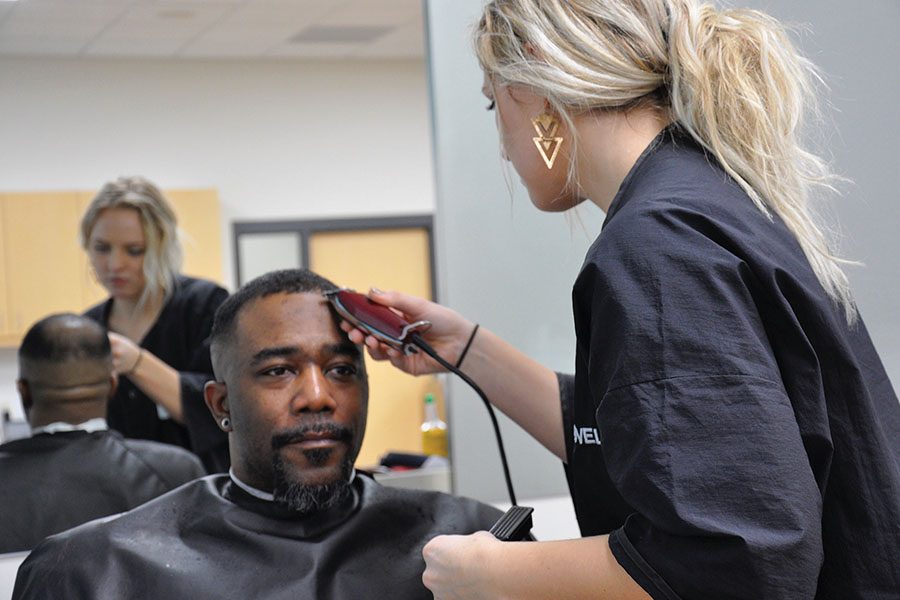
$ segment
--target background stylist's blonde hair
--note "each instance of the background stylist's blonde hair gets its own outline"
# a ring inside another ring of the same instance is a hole
[[[178,238],[177,220],[174,212],[160,190],[151,182],[141,177],[133,176],[120,178],[104,185],[89,205],[81,221],[81,241],[83,248],[87,251],[92,230],[102,211],[113,208],[128,208],[136,210],[139,215],[146,243],[143,265],[145,287],[139,299],[139,306],[144,306],[151,298],[160,297],[166,300],[171,294],[175,284],[175,278],[181,270],[182,250]]]
[[[779,22],[762,12],[744,9],[720,10],[694,0],[494,0],[488,3],[475,34],[476,52],[483,69],[495,83],[526,85],[545,98],[571,126],[571,115],[590,110],[625,109],[647,104],[668,111],[674,121],[712,154],[766,215],[777,214],[795,235],[823,288],[844,310],[848,323],[856,319],[856,309],[840,259],[831,253],[825,234],[813,216],[809,203],[815,188],[832,190],[833,176],[824,160],[801,146],[800,133],[805,118],[818,116],[815,99],[815,84],[820,81],[812,64],[798,53]]]

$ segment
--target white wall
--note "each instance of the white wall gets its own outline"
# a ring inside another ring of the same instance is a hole
[[[435,207],[425,65],[420,61],[350,62],[260,62],[121,60],[72,60],[0,57],[0,191],[100,188],[105,181],[123,174],[142,174],[164,187],[217,187],[220,193],[226,282],[233,283],[231,225],[232,221],[431,213]],[[13,382],[16,375],[15,350],[0,350],[0,405],[20,409]]]

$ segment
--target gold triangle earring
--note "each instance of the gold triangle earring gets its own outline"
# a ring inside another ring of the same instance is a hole
[[[548,169],[552,169],[563,141],[563,138],[556,135],[559,128],[559,119],[545,111],[531,120],[531,121],[539,137],[532,138]]]

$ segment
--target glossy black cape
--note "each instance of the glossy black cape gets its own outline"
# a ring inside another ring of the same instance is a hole
[[[0,553],[29,550],[48,536],[101,517],[129,510],[205,474],[198,458],[185,450],[167,445],[138,440],[125,440],[119,433],[111,431],[92,432],[77,431],[51,434],[40,434],[31,438],[16,440],[0,446]]]
[[[367,476],[358,475],[353,482],[354,494],[345,505],[315,516],[299,517],[268,502],[251,497],[234,485],[226,474],[199,479],[115,519],[91,523],[51,538],[36,548],[20,568],[13,597],[17,599],[77,598],[84,599],[285,599],[432,599],[420,579],[425,566],[420,552],[426,542],[440,533],[465,534],[490,527],[502,513],[489,506],[444,494],[382,487]]]

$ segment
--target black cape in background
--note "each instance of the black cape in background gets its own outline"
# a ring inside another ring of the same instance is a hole
[[[617,560],[655,599],[692,598],[895,600],[900,596],[900,405],[862,321],[851,326],[820,285],[793,235],[777,217],[770,221],[732,180],[688,138],[669,129],[639,158],[610,207],[601,233],[590,249],[572,292],[577,344],[575,385],[562,381],[567,469],[579,524],[584,535],[610,533],[610,547]]]
[[[125,440],[119,433],[111,431],[92,432],[77,431],[38,435],[0,445],[0,553],[30,550],[46,537],[98,518],[129,510],[205,474],[200,462],[192,453],[168,445],[136,440]]]
[[[181,425],[170,419],[160,419],[154,402],[149,398],[125,376],[121,377],[118,390],[109,404],[107,419],[110,427],[123,433],[124,437],[150,440],[177,445],[191,450],[200,457],[208,472],[226,472],[230,465],[226,434],[218,427],[205,404],[203,397],[203,385],[213,378],[208,337],[211,331],[215,311],[228,296],[227,291],[212,282],[181,276],[176,279],[176,287],[154,324],[140,343],[142,347],[179,372],[182,403],[185,425]],[[112,299],[90,308],[85,314],[107,328]]]
[[[196,600],[229,598],[278,600],[317,599],[432,599],[421,580],[424,564],[421,554],[424,544],[438,534],[466,534],[490,528],[502,513],[477,501],[436,493],[383,487],[367,476],[358,474],[353,483],[353,496],[342,506],[310,517],[300,517],[266,501],[253,498],[234,485],[226,474],[202,478],[122,516],[90,523],[49,539],[36,548],[19,569],[13,599],[25,600],[69,597],[83,599],[183,599]]]

